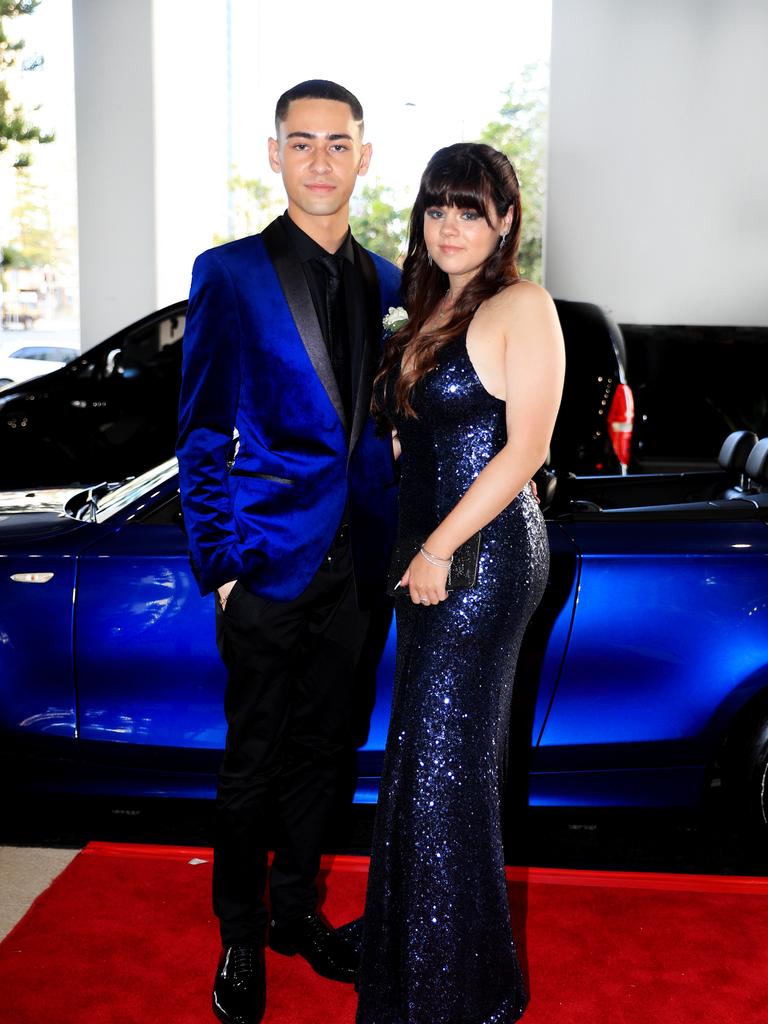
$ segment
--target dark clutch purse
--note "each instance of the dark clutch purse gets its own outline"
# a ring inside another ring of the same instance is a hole
[[[479,530],[454,552],[453,561],[449,570],[447,588],[449,592],[473,587],[477,578],[481,538],[481,534]],[[397,585],[420,548],[421,541],[407,538],[398,538],[395,545],[390,566],[386,593],[390,596],[408,595],[408,588]]]

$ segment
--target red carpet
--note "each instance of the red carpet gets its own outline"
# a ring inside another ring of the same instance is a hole
[[[768,1018],[768,879],[535,869],[509,869],[513,913],[533,993],[524,1024],[767,1024]],[[210,850],[90,844],[38,900],[0,948],[0,1023],[15,1024],[204,1024],[214,1020],[209,1011],[210,984],[217,954],[217,931],[209,909]],[[302,960],[268,956],[269,1009],[264,1024],[353,1024],[355,999],[352,988],[317,978]],[[327,891],[324,909],[332,923],[342,923],[361,912],[367,866],[366,858],[328,857],[324,863]]]

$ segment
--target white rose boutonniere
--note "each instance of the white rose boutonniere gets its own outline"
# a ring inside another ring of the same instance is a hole
[[[408,319],[408,312],[402,307],[389,307],[388,313],[384,317],[382,323],[385,335],[390,335],[394,333],[407,323]]]

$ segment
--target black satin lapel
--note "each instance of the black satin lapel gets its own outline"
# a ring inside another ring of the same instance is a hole
[[[363,279],[365,316],[365,331],[353,420],[350,436],[350,453],[354,449],[370,411],[373,379],[380,361],[382,328],[381,315],[381,301],[379,283],[373,260],[361,246],[355,242],[355,250],[356,260]]]
[[[346,419],[340,393],[306,279],[300,263],[294,255],[290,242],[277,218],[262,233],[265,247],[279,279],[281,287],[303,344],[311,362],[339,417],[346,428]]]

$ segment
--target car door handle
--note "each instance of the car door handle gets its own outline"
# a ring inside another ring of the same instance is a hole
[[[11,575],[11,580],[22,583],[48,583],[54,576],[54,572],[29,572],[27,573],[17,573]]]

